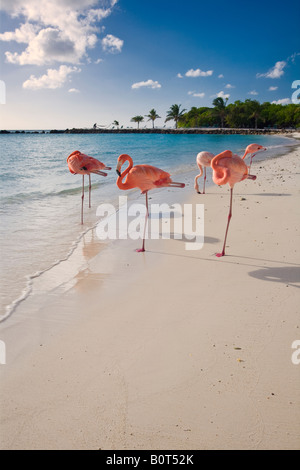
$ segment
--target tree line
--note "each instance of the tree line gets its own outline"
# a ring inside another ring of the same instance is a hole
[[[192,107],[189,112],[185,109],[181,109],[181,105],[173,104],[167,112],[165,123],[171,120],[175,120],[175,128],[179,127],[184,128],[214,127],[243,128],[300,128],[300,105],[296,104],[288,104],[284,105],[267,102],[261,104],[256,100],[246,99],[245,102],[238,100],[233,103],[227,104],[228,99],[218,97],[213,100],[212,107]],[[146,116],[138,115],[131,118],[131,122],[136,122],[139,130],[140,123],[144,122],[144,118],[151,122],[154,129],[155,120],[160,118],[155,109],[151,109]],[[116,121],[114,121],[115,126],[120,124]]]
[[[173,105],[172,105],[167,113],[167,118],[166,116],[165,122],[172,120],[176,121],[175,122],[175,128],[177,128],[179,121],[183,118],[184,112],[187,110],[183,109],[180,109],[182,105],[175,104]],[[157,113],[155,109],[151,109],[148,115],[143,116],[139,115],[132,117],[131,122],[134,122],[138,124],[138,128],[139,128],[139,124],[144,121],[144,117],[148,117],[148,121],[152,120],[152,126],[154,129],[154,124],[156,119],[161,118]]]
[[[268,102],[260,103],[256,100],[246,99],[244,102],[239,100],[227,105],[227,101],[220,97],[213,100],[213,107],[193,107],[180,118],[179,127],[218,127],[241,128],[300,128],[300,105],[296,104],[289,104],[285,105],[272,103]]]

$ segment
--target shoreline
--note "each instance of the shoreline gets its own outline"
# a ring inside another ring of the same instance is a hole
[[[215,135],[284,135],[291,137],[293,133],[298,133],[297,129],[278,129],[268,128],[264,129],[244,128],[172,128],[153,128],[135,129],[131,128],[119,129],[99,129],[73,128],[71,129],[60,130],[54,129],[49,131],[39,130],[32,131],[30,130],[0,130],[0,134],[4,135],[7,134],[80,134],[192,134]]]
[[[5,313],[0,315],[0,324],[12,315],[21,303],[23,303],[30,295],[33,289],[34,280],[38,278],[62,263],[68,261],[70,257],[80,244],[84,238],[95,232],[98,222],[94,222],[91,226],[84,228],[80,234],[72,242],[68,250],[62,258],[56,259],[48,266],[39,271],[32,272],[26,275],[24,287],[20,292],[19,296],[13,299],[10,303],[5,306]],[[186,192],[188,187],[194,179],[197,169],[192,170],[185,170],[183,176],[187,185]],[[128,194],[129,202],[133,203],[139,190],[134,190]],[[296,140],[290,147],[285,147],[285,156],[297,147],[298,143]],[[267,158],[269,160],[272,158],[279,158],[284,155],[280,153]],[[155,192],[157,203],[161,202],[157,195],[162,190],[158,190]],[[258,163],[261,157],[264,161],[264,155],[258,155],[255,159]],[[295,135],[286,137],[296,139],[300,137],[300,134],[294,134]],[[208,181],[208,185],[213,186],[213,181]],[[176,180],[178,171],[173,174]],[[181,204],[183,204],[184,196],[180,200]],[[187,202],[189,202],[189,197],[186,195]],[[162,199],[166,198],[166,193]],[[114,202],[115,204],[117,201],[117,197]],[[179,179],[181,176],[181,171],[180,174]]]
[[[2,296],[6,301],[1,303],[0,323],[6,317],[10,315],[17,305],[30,295],[32,280],[38,276],[45,270],[47,270],[58,263],[62,261],[69,256],[70,251],[73,251],[73,247],[77,244],[78,240],[87,229],[95,224],[95,212],[86,225],[81,229],[75,225],[74,228],[74,237],[69,236],[67,248],[61,249],[58,242],[57,249],[53,250],[53,257],[47,255],[50,253],[49,245],[47,253],[41,259],[41,263],[36,262],[35,254],[33,257],[34,265],[29,265],[30,269],[24,270],[25,262],[18,272],[18,285],[13,279],[8,276],[6,281],[3,274],[4,287]],[[285,137],[277,137],[260,137],[264,140],[272,140],[273,145],[270,149],[269,154],[279,154],[284,152],[298,144],[296,140]],[[194,179],[195,164],[193,155],[188,161],[178,164],[173,168],[166,164],[163,168],[170,172],[175,180],[179,178],[185,173],[190,172],[190,180]],[[171,139],[167,136],[160,136],[159,140],[165,142],[170,140],[176,144],[177,140],[186,139],[186,148],[188,149],[188,143],[192,138],[192,142],[205,140],[205,136],[198,136],[190,137],[180,136],[177,138],[172,137]],[[238,141],[242,138],[248,141],[253,137],[230,136],[222,137],[223,141]],[[86,137],[74,136],[70,139],[81,139],[84,146],[84,140],[92,140],[89,136]],[[100,191],[95,195],[102,204],[102,194],[100,200]],[[150,147],[152,140],[157,141],[153,138],[158,136],[153,135],[148,142]],[[198,146],[192,144],[194,149],[193,154],[196,154]],[[159,166],[163,162],[152,162],[155,166]],[[36,145],[40,145],[40,140],[41,136],[36,140]],[[9,146],[10,137],[4,139]],[[137,142],[141,141],[142,146],[144,139],[137,138]],[[71,226],[78,221],[74,220],[68,225]],[[60,141],[64,141],[65,137],[58,137]],[[127,135],[126,139],[136,140]],[[19,139],[17,135],[14,139],[17,143]],[[217,141],[219,140],[218,137],[210,137]],[[81,185],[78,189],[78,195],[81,191]],[[97,137],[98,136],[91,136],[93,141]],[[112,140],[119,142],[119,137]],[[229,143],[223,143],[231,148]],[[11,284],[12,288],[12,294],[9,288]],[[69,145],[66,143],[62,143],[62,146]],[[277,145],[278,139],[280,140],[280,145]],[[52,140],[51,135],[47,140]],[[64,204],[60,200],[59,204]],[[70,189],[73,193],[74,188]],[[71,140],[67,137],[67,141]],[[107,140],[107,135],[104,140]],[[177,161],[175,157],[174,162]],[[109,192],[112,190],[108,188]],[[78,203],[74,201],[75,205]],[[112,202],[108,200],[106,202]],[[20,241],[20,247],[22,242]]]
[[[185,192],[163,190],[154,194],[151,202],[180,201],[205,204],[205,247],[197,252],[185,252],[182,240],[149,240],[146,254],[135,254],[134,249],[141,241],[121,240],[110,243],[95,254],[93,241],[81,241],[67,263],[34,282],[34,292],[14,315],[4,323],[1,336],[7,343],[7,365],[0,368],[1,380],[2,448],[50,449],[141,449],[262,449],[299,447],[299,419],[298,368],[291,363],[291,344],[299,335],[297,315],[298,295],[296,270],[299,254],[295,240],[298,235],[295,223],[299,205],[295,199],[299,194],[299,177],[295,172],[299,157],[299,147],[284,155],[253,163],[253,172],[259,176],[256,182],[246,181],[235,186],[234,214],[229,234],[227,256],[219,261],[213,254],[221,247],[228,208],[228,189],[209,186],[206,198],[193,193],[191,180]],[[14,353],[12,342],[19,345]],[[214,286],[219,286],[218,296]]]

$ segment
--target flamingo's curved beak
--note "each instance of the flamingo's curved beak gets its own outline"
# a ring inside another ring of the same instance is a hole
[[[116,172],[120,178],[121,174],[120,171],[117,169],[116,168]]]

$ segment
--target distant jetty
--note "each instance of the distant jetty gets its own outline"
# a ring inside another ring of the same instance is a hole
[[[216,134],[227,135],[239,134],[243,135],[280,134],[292,134],[296,130],[288,129],[254,129],[246,128],[248,129],[218,128],[180,128],[176,129],[164,128],[151,129],[153,128],[135,129],[128,128],[124,129],[78,129],[74,128],[72,129],[67,129],[63,131],[55,130],[51,130],[50,133],[80,134],[151,134]]]
[[[244,128],[180,128],[176,129],[166,128],[146,128],[142,129],[124,128],[117,129],[95,128],[74,128],[70,129],[60,130],[55,129],[48,131],[16,131],[0,130],[0,134],[56,134],[208,134],[231,135],[237,134],[244,135],[275,135],[292,134],[298,131],[295,129],[282,129],[266,128],[262,129]]]
[[[296,129],[252,129],[208,128],[184,128],[182,127],[178,129],[67,129],[64,131],[53,130],[49,132],[52,134],[223,134],[230,134],[228,135],[236,134],[249,135],[272,134],[292,134]]]

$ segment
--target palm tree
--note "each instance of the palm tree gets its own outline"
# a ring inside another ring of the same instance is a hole
[[[213,100],[213,105],[215,108],[214,112],[220,119],[222,129],[224,126],[224,121],[226,113],[226,106],[228,99],[227,97],[225,100],[221,97],[218,97]]]
[[[171,106],[167,114],[167,119],[166,117],[165,122],[172,120],[176,121],[175,122],[175,128],[177,129],[178,122],[181,118],[182,120],[183,114],[184,114],[186,110],[185,109],[181,110],[180,109],[181,105],[180,105],[175,104]]]
[[[161,117],[157,114],[155,109],[151,109],[148,115],[146,115],[144,116],[149,118],[148,121],[151,120],[152,120],[153,130],[154,128],[154,121],[158,118],[159,118]]]
[[[258,123],[258,119],[261,119],[261,104],[256,100],[246,100],[245,103],[247,103],[249,105],[250,109],[252,112],[249,117],[250,119],[254,119],[255,125],[255,129],[257,129]]]
[[[119,127],[119,122],[116,120],[114,120],[113,125],[117,127],[118,129]]]
[[[131,122],[136,122],[138,125],[138,130],[139,128],[139,123],[144,121],[144,117],[140,115],[136,116],[131,119]]]

